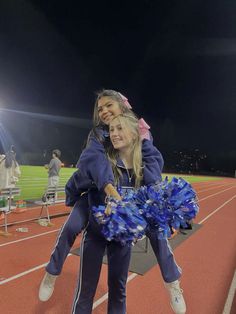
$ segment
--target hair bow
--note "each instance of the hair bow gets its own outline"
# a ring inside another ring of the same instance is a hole
[[[118,93],[122,99],[124,103],[124,104],[128,109],[132,109],[132,107],[128,101],[128,99],[123,95],[119,92]]]
[[[150,133],[149,131],[150,127],[145,121],[142,117],[138,122],[139,126],[140,135],[142,140],[144,139],[148,139],[148,140],[152,139],[150,137]]]

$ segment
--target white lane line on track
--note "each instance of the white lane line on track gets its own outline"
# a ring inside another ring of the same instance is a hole
[[[201,224],[206,220],[209,218],[223,207],[230,202],[236,197],[236,195],[234,195],[234,196],[220,206],[216,209],[204,219],[200,222],[198,223]],[[93,309],[94,309],[102,303],[108,299],[108,293],[107,293],[103,295],[103,296],[93,303]],[[134,272],[133,274],[129,276],[127,281],[127,282],[131,280],[137,276],[136,272],[135,274]],[[230,304],[230,302],[228,302],[230,307],[228,308],[230,309],[232,305],[232,300]],[[221,314],[229,314],[230,312],[231,311],[223,313]],[[235,285],[234,287],[234,292],[235,290]],[[133,276],[131,277],[133,278],[129,278],[129,277]]]
[[[108,293],[105,294],[100,298],[93,303],[93,309],[94,309],[100,305],[102,303],[108,299]],[[128,276],[127,281],[128,282],[135,278],[135,277],[139,275],[135,273],[132,273],[132,274]]]
[[[42,264],[28,270],[13,276],[3,280],[0,280],[0,285],[2,285],[19,278],[30,273],[45,267],[48,263],[49,262]],[[69,253],[67,257],[71,256],[73,254]]]
[[[228,312],[224,312],[221,314],[229,314],[232,304],[232,300],[234,295],[236,283],[235,283],[233,288],[231,289],[230,290],[227,300],[229,299],[228,303],[226,302],[228,305],[229,310]],[[93,310],[101,304],[108,299],[108,293],[107,293],[93,303]],[[233,199],[236,197],[236,195],[234,196],[226,202],[224,203],[219,207],[213,211],[213,212],[200,222],[200,224],[209,218],[228,203]],[[137,276],[139,274],[133,273],[128,278],[127,282],[128,282]],[[233,290],[233,292],[230,291]],[[236,279],[235,280],[236,282]]]
[[[226,312],[221,313],[223,314],[229,314],[232,304],[232,302],[235,290],[236,282],[235,284],[236,279],[233,279],[228,296],[225,306],[224,310],[224,312],[226,308],[228,311]],[[2,281],[0,281],[0,285],[2,285],[10,281],[14,280],[34,271],[35,271],[44,267],[48,264],[46,263],[38,266],[29,270],[16,275]],[[236,195],[234,195],[234,196],[220,206],[216,209],[210,214],[201,221],[200,224],[207,220],[208,219],[214,214],[222,208],[236,197]],[[107,300],[108,296],[108,293],[107,293],[93,303],[93,309],[94,309]],[[127,282],[128,282],[135,278],[139,274],[133,273],[129,276],[128,277]],[[67,255],[71,257],[71,254]]]
[[[12,244],[30,239],[41,236],[47,235],[47,234],[55,232],[59,230],[60,229],[58,229],[44,233],[22,239],[10,242],[4,243],[5,244],[0,244],[0,247]],[[227,189],[221,191],[210,195],[204,198],[198,200],[198,202],[200,202],[204,200],[219,194],[236,187],[236,186],[232,186],[234,187],[231,187]]]
[[[221,183],[225,181],[223,180],[218,180],[214,181],[208,181],[196,182],[192,182],[191,185],[198,185],[203,186],[201,185],[213,186],[219,184],[223,184]],[[226,182],[224,183],[228,183],[230,182]]]
[[[19,278],[30,273],[42,268],[46,266],[47,264],[48,263],[43,263],[45,264],[42,264],[38,266],[35,267],[23,272],[11,277],[4,280],[0,281],[0,285],[6,284],[7,283],[11,281]]]
[[[38,237],[42,236],[56,232],[60,230],[60,229],[61,228],[57,229],[43,233],[32,236],[17,240],[11,242],[3,243],[5,244],[0,244],[0,247],[7,246],[5,245],[13,244],[24,241],[32,239]]]
[[[7,279],[0,281],[0,285],[2,285],[10,281],[14,280],[23,276],[27,274],[42,268],[46,266],[48,264],[46,263],[40,265],[26,271],[18,274]],[[232,197],[217,208],[210,214],[201,221],[198,223],[201,224],[208,219],[222,208],[227,204],[233,200],[235,197],[236,199],[236,195],[235,195]],[[101,304],[103,302],[107,299],[107,294],[106,294],[103,296],[95,302],[94,303],[94,308]],[[54,232],[60,230],[58,229],[56,230],[50,231],[43,234],[38,235],[31,237],[15,241],[14,242],[14,243],[20,241],[26,240],[30,238],[32,238]],[[135,272],[128,277],[127,282],[128,282],[136,277],[137,275]],[[9,243],[6,243],[0,246],[6,245]],[[69,253],[68,256],[70,256],[73,254]]]
[[[42,205],[37,206],[31,207],[26,208],[26,212],[31,211],[37,209],[42,209]],[[56,203],[52,205],[50,203],[51,208],[54,207],[62,206],[62,205],[66,206],[65,205],[63,200],[62,202]],[[35,222],[37,219],[39,218],[35,218]],[[19,222],[17,221],[16,221],[17,223]]]
[[[221,313],[224,314],[230,314],[233,302],[234,297],[236,292],[236,271],[235,271],[231,284],[229,291],[224,308],[223,312]]]
[[[196,190],[197,195],[199,193],[208,191],[222,187],[228,187],[233,185],[231,184],[232,185],[227,184],[223,184],[223,185],[216,186],[205,189],[200,190]]]
[[[198,223],[201,224],[213,215],[223,207],[230,202],[235,198],[236,198],[236,195],[235,195],[229,199],[220,206],[217,208],[202,220]]]
[[[214,196],[220,194],[233,188],[236,188],[236,186],[235,186],[228,188],[219,192],[212,194],[197,201],[200,202]]]
[[[92,308],[93,310],[97,307],[102,303],[108,299],[108,293],[104,294],[103,296],[93,303],[93,307]]]
[[[45,218],[47,218],[47,216],[43,216],[40,218],[36,218],[21,220],[10,222],[8,223],[8,227],[14,226],[13,227],[20,224],[33,223],[37,223],[37,220]],[[53,218],[58,219],[56,218],[61,218],[62,216],[66,216],[68,214],[69,216],[69,213],[59,213],[58,216],[50,216],[51,220]],[[4,227],[5,226],[4,224],[0,224],[0,227]]]

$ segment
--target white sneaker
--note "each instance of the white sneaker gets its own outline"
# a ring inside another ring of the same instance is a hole
[[[183,291],[180,287],[180,283],[179,280],[176,280],[176,281],[169,283],[165,283],[165,286],[169,292],[170,296],[170,303],[173,311],[177,314],[185,314],[186,312],[186,306],[185,301],[183,295]]]
[[[40,285],[39,292],[39,297],[40,301],[44,301],[42,302],[48,301],[53,293],[55,284],[55,282],[58,276],[52,275],[46,272]]]

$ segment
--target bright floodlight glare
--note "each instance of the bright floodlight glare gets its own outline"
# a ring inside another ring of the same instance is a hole
[[[32,117],[32,118],[36,118],[50,121],[68,125],[75,126],[83,128],[90,129],[92,126],[92,121],[89,119],[85,119],[70,117],[58,116],[54,115],[37,113],[24,111],[14,110],[9,109],[5,109],[4,111],[20,114]]]

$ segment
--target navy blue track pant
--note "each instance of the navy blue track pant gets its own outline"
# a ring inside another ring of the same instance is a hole
[[[67,220],[62,227],[58,235],[56,243],[50,259],[50,261],[46,267],[47,272],[53,275],[58,275],[60,274],[65,260],[78,234],[84,229],[88,222],[88,210],[87,195],[84,195],[79,202],[75,205],[70,214]],[[181,275],[181,270],[176,263],[167,239],[159,240],[157,237],[157,233],[153,231],[148,231],[146,234],[150,241],[153,250],[155,254],[160,267],[163,278],[165,282],[172,282],[178,279]]]
[[[162,275],[164,281],[168,283],[172,282],[180,278],[182,271],[180,267],[177,264],[174,258],[168,239],[158,239],[158,232],[156,231],[148,231],[147,230],[146,235],[149,239],[153,250],[160,268]]]
[[[121,246],[123,245],[114,241],[108,242],[103,237],[86,230],[84,233],[81,248],[81,257],[79,278],[72,309],[72,313],[81,314],[90,314],[92,311],[93,301],[101,271],[102,261],[105,250],[107,248],[108,268],[108,314],[126,314],[126,284],[128,273],[129,262],[130,262],[131,249],[130,245]]]
[[[71,249],[78,234],[84,229],[88,222],[88,198],[87,194],[83,194],[80,199],[74,206],[71,212],[66,221],[62,227],[59,233],[56,241],[55,246],[51,255],[50,260],[46,267],[47,272],[53,275],[58,275],[61,273],[64,262]]]

